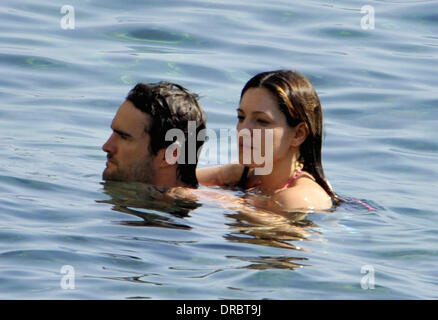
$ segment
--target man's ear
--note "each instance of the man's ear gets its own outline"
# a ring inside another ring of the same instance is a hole
[[[305,122],[301,122],[294,128],[293,129],[291,145],[294,147],[298,148],[306,139],[309,133],[309,130],[306,123]]]
[[[166,148],[160,149],[157,154],[156,158],[158,162],[157,164],[159,168],[163,168],[175,165],[176,164],[181,151],[181,147],[180,143],[176,142]]]

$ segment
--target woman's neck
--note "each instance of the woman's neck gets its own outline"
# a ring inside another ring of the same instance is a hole
[[[261,183],[260,188],[263,193],[272,194],[277,190],[282,188],[287,182],[296,172],[296,171],[300,169],[296,167],[296,157],[295,156],[291,157],[287,157],[280,161],[274,163],[272,172],[268,175],[260,175],[259,178]]]

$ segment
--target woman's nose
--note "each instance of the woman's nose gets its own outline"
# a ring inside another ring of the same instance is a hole
[[[237,131],[241,132],[242,134],[244,133],[249,135],[252,137],[254,133],[254,130],[258,128],[257,127],[253,120],[247,119],[245,119],[239,123],[237,127]]]
[[[247,129],[251,131],[253,128],[252,121],[248,120],[250,119],[245,118],[237,124],[237,128],[239,132],[240,130],[244,129]]]
[[[253,131],[251,127],[252,126],[243,125],[239,125],[237,128],[238,135],[239,139],[242,139],[244,140],[242,142],[247,144],[251,145],[253,137]],[[239,140],[239,144],[241,141]],[[242,122],[241,124],[243,124]]]

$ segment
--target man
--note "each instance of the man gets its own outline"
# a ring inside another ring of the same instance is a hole
[[[108,180],[146,183],[167,188],[176,187],[188,187],[195,188],[199,185],[196,177],[197,155],[204,141],[197,141],[198,132],[206,127],[206,117],[197,100],[198,96],[179,85],[167,82],[161,82],[153,84],[139,83],[130,91],[124,103],[120,106],[111,126],[113,132],[102,148],[107,154],[107,166],[103,173],[103,179]],[[179,146],[185,149],[185,161],[179,161],[175,163],[166,159],[166,149],[174,143],[174,140],[166,141],[166,133],[170,130],[175,128],[184,132],[185,139]],[[189,122],[196,123],[196,150],[195,161],[186,161],[189,157],[193,160],[193,156],[188,154]]]

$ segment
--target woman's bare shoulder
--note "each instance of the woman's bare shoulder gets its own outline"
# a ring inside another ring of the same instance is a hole
[[[332,201],[330,197],[321,186],[311,179],[298,179],[293,186],[278,193],[272,196],[272,200],[276,202],[286,210],[295,209],[301,209],[324,210],[330,209],[332,206]]]

